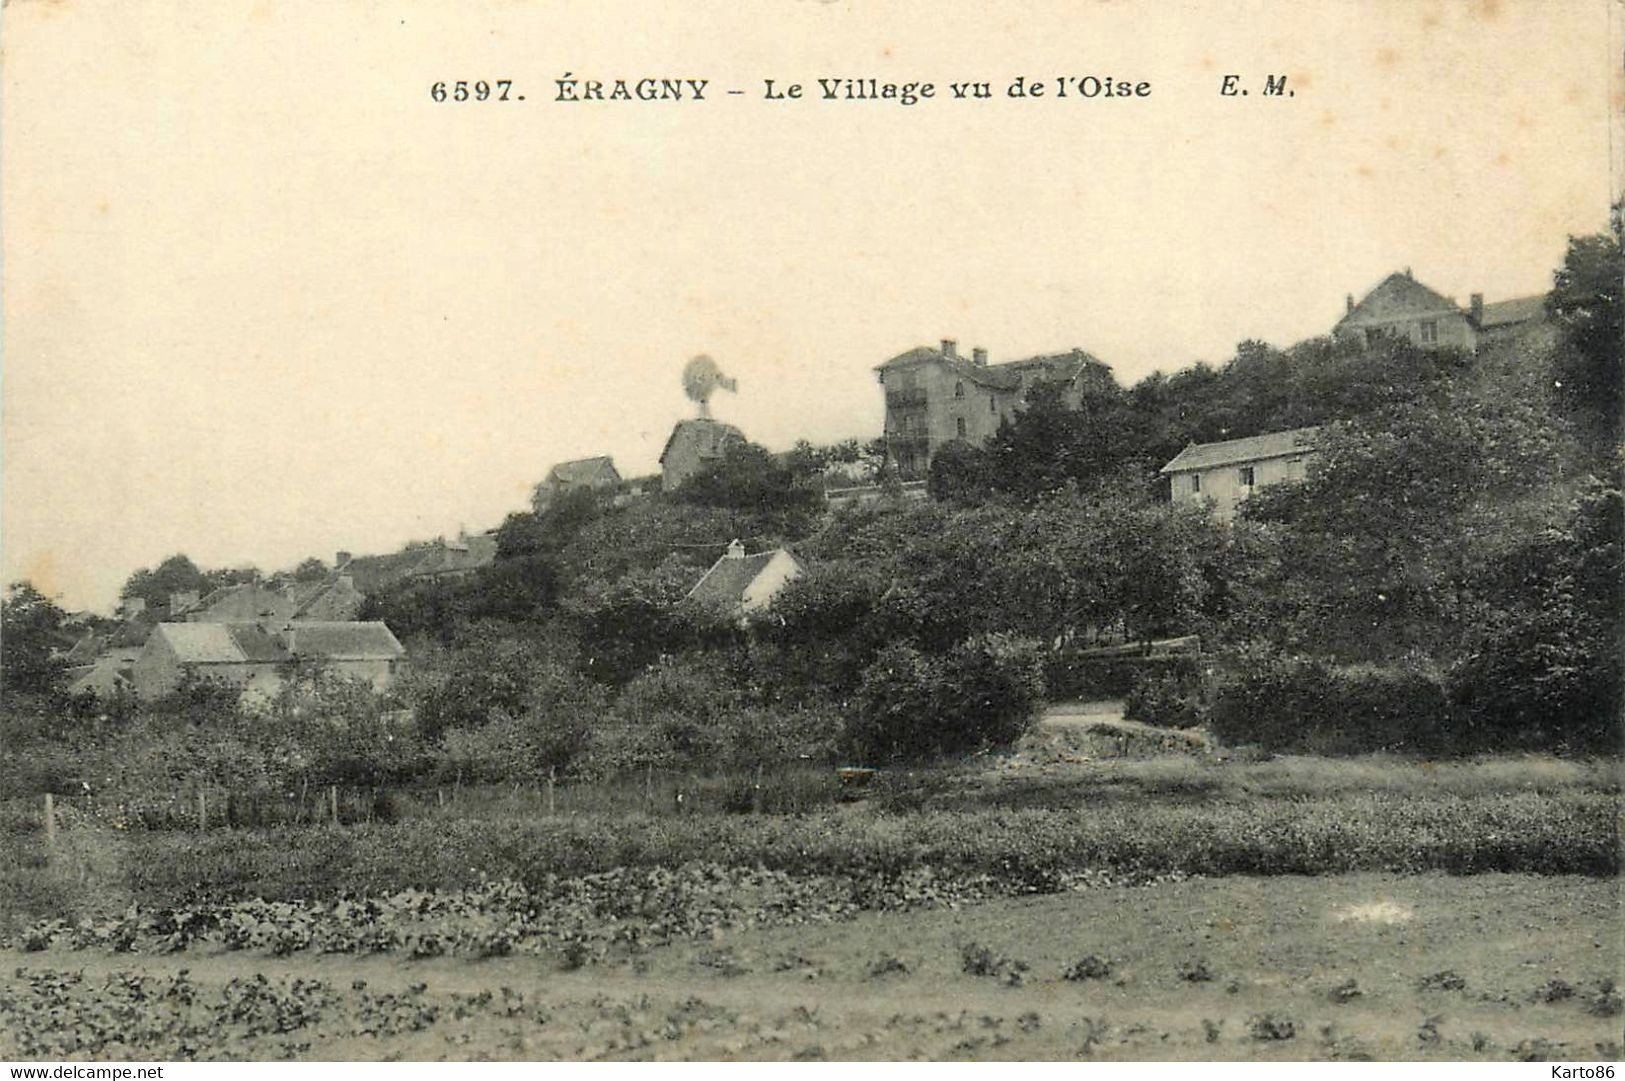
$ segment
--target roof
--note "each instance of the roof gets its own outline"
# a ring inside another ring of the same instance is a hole
[[[741,557],[722,556],[688,593],[687,598],[707,604],[728,607],[736,606],[741,603],[748,588],[782,549],[774,549]]]
[[[335,660],[393,659],[405,653],[404,649],[384,622],[353,622],[295,621],[289,625],[293,654],[300,656],[312,656]]]
[[[284,662],[294,655],[339,660],[391,659],[401,656],[405,650],[383,622],[342,622],[294,621],[284,633],[291,636],[293,647],[291,654],[283,637],[250,623],[162,623],[153,632],[162,637],[182,664],[272,664]]]
[[[201,599],[199,603],[186,611],[192,620],[219,622],[249,621],[263,616],[290,617],[296,608],[294,600],[277,591],[255,583],[242,583],[216,589]]]
[[[341,573],[351,576],[357,589],[364,594],[374,593],[404,579],[429,556],[433,546],[417,546],[386,555],[351,557],[340,569]]]
[[[327,620],[353,619],[365,601],[365,596],[354,588],[352,579],[347,575],[332,583],[323,583],[321,588],[304,599],[294,614],[295,620]]]
[[[619,481],[619,475],[610,456],[597,456],[555,464],[548,474],[547,479],[549,483],[568,486],[589,485],[598,481],[607,474]]]
[[[152,632],[165,641],[182,664],[234,663],[277,663],[287,659],[287,654],[277,639],[256,624],[246,623],[197,622],[193,623],[159,623]]]
[[[1088,362],[1100,362],[1086,351],[1076,348],[1062,353],[1042,355],[990,365],[979,365],[958,355],[947,356],[939,349],[922,346],[905,351],[876,366],[877,371],[932,362],[943,364],[963,378],[980,385],[1000,390],[1018,390],[1022,385],[1022,375],[1034,369],[1042,369],[1045,379],[1067,381],[1073,380]]]
[[[476,570],[492,563],[497,556],[498,542],[494,533],[460,537],[455,542],[442,542],[424,551],[422,559],[410,568],[407,574],[413,577],[430,576]]]
[[[695,441],[697,455],[702,458],[720,457],[728,443],[735,440],[744,442],[743,432],[735,426],[707,418],[692,418],[679,421],[674,427],[659,457],[662,466],[674,445],[680,438]]]
[[[1189,445],[1161,469],[1161,473],[1182,472],[1291,456],[1311,448],[1320,431],[1319,427],[1306,427],[1220,442]]]
[[[1543,319],[1545,315],[1546,295],[1541,295],[1514,299],[1484,304],[1479,326],[1484,327],[1504,326]]]
[[[1461,310],[1454,301],[1413,278],[1409,272],[1396,272],[1389,275],[1367,292],[1363,298],[1339,320],[1339,326],[1347,322],[1389,318],[1395,308],[1406,315],[1437,311],[1460,314]]]

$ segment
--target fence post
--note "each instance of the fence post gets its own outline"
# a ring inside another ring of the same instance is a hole
[[[439,808],[443,810],[445,806],[445,796],[443,788],[437,787],[437,804]]]
[[[56,853],[57,829],[56,825],[53,795],[48,792],[44,794],[44,826],[48,860],[54,860]]]
[[[332,824],[336,827],[340,825],[337,793],[336,785],[330,785],[330,797],[329,801],[332,821]]]
[[[759,762],[756,768],[752,792],[752,807],[753,813],[760,814],[762,809],[762,766]]]
[[[197,803],[197,819],[199,832],[205,830],[207,825],[206,802],[205,792],[200,788],[197,793],[196,801]]]
[[[550,767],[547,780],[546,795],[547,814],[551,817],[555,814],[556,808],[555,792],[556,778],[556,767]]]

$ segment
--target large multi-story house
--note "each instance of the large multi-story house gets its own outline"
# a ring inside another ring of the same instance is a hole
[[[932,456],[941,446],[958,439],[980,446],[1020,409],[1030,389],[1041,383],[1059,383],[1063,399],[1075,407],[1090,373],[1103,370],[1101,363],[1081,349],[990,365],[985,348],[975,348],[969,360],[959,354],[955,341],[945,338],[937,349],[918,347],[894,357],[875,368],[884,390],[886,410],[884,433],[888,456],[905,481],[925,476]]]
[[[1351,293],[1346,299],[1346,312],[1333,329],[1334,336],[1368,342],[1379,336],[1395,336],[1422,348],[1453,348],[1472,353],[1483,343],[1540,333],[1547,325],[1544,308],[1545,296],[1526,297],[1486,304],[1482,294],[1473,293],[1466,308],[1415,279],[1409,269],[1389,275],[1357,303]]]

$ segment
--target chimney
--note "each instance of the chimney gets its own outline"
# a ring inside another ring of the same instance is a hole
[[[1346,295],[1346,314],[1350,314],[1353,312],[1355,305],[1354,299],[1351,293]]]
[[[1408,279],[1414,280],[1411,266],[1404,267],[1404,276]]]
[[[743,559],[745,556],[745,548],[742,542],[738,538],[730,541],[726,553],[726,558],[731,559]]]
[[[1476,324],[1482,324],[1484,312],[1483,293],[1474,293],[1470,295],[1470,316],[1472,321]]]
[[[338,550],[335,555],[334,566],[335,570],[343,568],[350,560],[352,556],[349,551],[342,550]]]
[[[941,353],[944,358],[952,360],[957,358],[956,341],[953,339],[941,339]]]
[[[169,600],[170,616],[175,616],[197,605],[199,598],[198,591],[180,591],[171,593]]]
[[[973,361],[975,365],[985,367],[988,362],[988,350],[984,347],[975,347],[973,350]]]

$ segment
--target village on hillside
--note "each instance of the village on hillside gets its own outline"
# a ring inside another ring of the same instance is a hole
[[[628,476],[595,446],[539,472],[529,503],[498,522],[374,554],[340,550],[277,573],[199,567],[181,553],[130,574],[116,619],[68,613],[26,582],[6,594],[0,698],[0,954],[0,1055],[322,1058],[1473,1058],[1621,1057],[1617,899],[1625,506],[1619,469],[1623,249],[1614,231],[1572,239],[1547,296],[1461,305],[1402,270],[1347,303],[1325,334],[1285,347],[1243,340],[1230,358],[1120,384],[1107,361],[1082,347],[1008,360],[946,338],[872,365],[884,423],[863,438],[772,452],[712,410],[720,394],[754,392],[702,355],[679,374],[693,411],[673,421],[654,475]]]
[[[406,660],[406,651],[385,623],[358,619],[369,596],[388,590],[467,579],[499,559],[498,528],[409,544],[397,552],[369,555],[340,551],[314,574],[283,574],[158,597],[126,596],[113,626],[83,614],[64,626],[58,651],[70,694],[162,696],[188,676],[218,680],[264,695],[276,687],[285,666],[296,658],[313,659],[386,690]],[[1082,349],[994,363],[982,346],[963,356],[956,341],[944,338],[937,347],[913,347],[875,367],[885,404],[884,430],[870,445],[824,465],[810,482],[828,511],[887,498],[924,499],[932,461],[946,445],[984,447],[1022,412],[1034,387],[1050,388],[1066,408],[1078,410],[1092,385],[1112,381],[1108,365]],[[1360,344],[1404,342],[1420,350],[1457,350],[1469,354],[1501,342],[1529,349],[1550,349],[1556,336],[1542,295],[1487,303],[1476,292],[1465,307],[1415,279],[1408,268],[1385,278],[1358,300],[1346,297],[1346,312],[1328,332],[1334,340]],[[684,371],[684,384],[700,415],[677,421],[659,457],[658,476],[624,479],[609,456],[585,457],[555,464],[533,489],[532,512],[539,517],[578,492],[606,498],[616,505],[679,489],[748,439],[737,427],[711,417],[709,402],[716,391],[738,389],[706,356]],[[1231,520],[1243,500],[1274,483],[1305,480],[1319,428],[1311,426],[1187,445],[1160,467],[1164,499],[1206,507],[1218,522]],[[743,622],[767,609],[782,588],[806,569],[802,560],[786,547],[752,551],[732,537],[686,595],[719,606]]]

